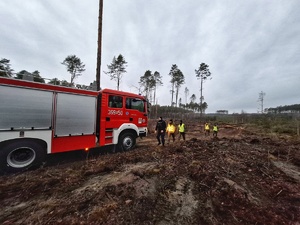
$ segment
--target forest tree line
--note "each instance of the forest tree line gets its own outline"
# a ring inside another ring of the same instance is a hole
[[[42,83],[46,83],[46,79],[48,84],[57,85],[80,88],[81,89],[94,89],[95,85],[95,81],[88,86],[85,85],[75,84],[74,81],[77,77],[81,76],[85,69],[85,65],[81,62],[80,58],[75,55],[69,55],[60,63],[64,65],[71,76],[70,83],[66,80],[60,80],[57,78],[48,79],[44,78],[38,70],[31,72],[24,70],[15,73],[10,64],[10,60],[3,58],[0,61],[0,76],[18,79],[24,79]],[[198,99],[194,93],[190,95],[189,90],[186,86],[184,90],[185,98],[179,98],[179,90],[185,82],[185,76],[175,63],[172,65],[169,73],[171,86],[170,94],[171,93],[170,105],[173,107],[177,107],[191,110],[195,112],[205,112],[208,106],[207,102],[203,102],[204,97],[202,95],[202,86],[204,81],[211,76],[208,66],[204,63],[201,63],[198,69],[195,69],[196,78],[201,81],[201,95]],[[163,85],[161,74],[156,70],[153,74],[151,70],[146,70],[144,74],[139,77],[139,93],[145,96],[152,105],[156,105],[156,92],[158,87]],[[123,76],[126,72],[127,63],[122,55],[120,53],[118,57],[114,57],[110,65],[107,65],[107,71],[103,72],[108,75],[110,79],[116,81],[117,85],[117,90],[119,90],[119,85]]]
[[[275,108],[267,108],[265,111],[268,113],[273,113],[277,114],[282,113],[300,113],[300,104],[295,104],[291,105],[279,106]]]

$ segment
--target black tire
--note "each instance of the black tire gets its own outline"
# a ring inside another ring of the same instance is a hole
[[[18,140],[5,144],[0,150],[0,167],[3,172],[20,172],[25,170],[31,167],[39,165],[45,160],[46,156],[46,148],[38,142],[31,140]]]
[[[127,132],[128,133],[124,133],[120,135],[118,143],[118,149],[122,150],[123,151],[128,151],[134,148],[136,144],[136,138],[133,133]]]

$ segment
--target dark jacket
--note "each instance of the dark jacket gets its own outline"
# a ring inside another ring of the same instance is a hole
[[[155,130],[159,132],[161,132],[162,129],[164,133],[166,130],[166,122],[163,120],[159,120],[156,125]]]

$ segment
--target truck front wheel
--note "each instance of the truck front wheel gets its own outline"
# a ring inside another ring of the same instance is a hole
[[[30,167],[38,165],[42,163],[46,156],[46,149],[42,147],[39,143],[31,140],[22,140],[18,141],[14,141],[4,145],[0,150],[0,168],[5,172],[17,172],[25,170]]]
[[[136,139],[133,134],[128,132],[128,133],[121,134],[121,136],[119,138],[118,145],[119,149],[123,150],[121,151],[126,151],[130,150],[134,148],[136,143]]]

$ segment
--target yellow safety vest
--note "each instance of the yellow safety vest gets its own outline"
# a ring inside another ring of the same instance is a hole
[[[174,133],[176,129],[177,128],[173,125],[175,124],[168,124],[167,131],[167,132],[172,133]]]
[[[218,127],[217,126],[213,126],[213,131],[218,131]]]
[[[185,132],[185,126],[182,122],[181,126],[180,124],[178,125],[179,131],[180,132]]]
[[[205,130],[209,130],[210,129],[208,124],[205,125]]]

